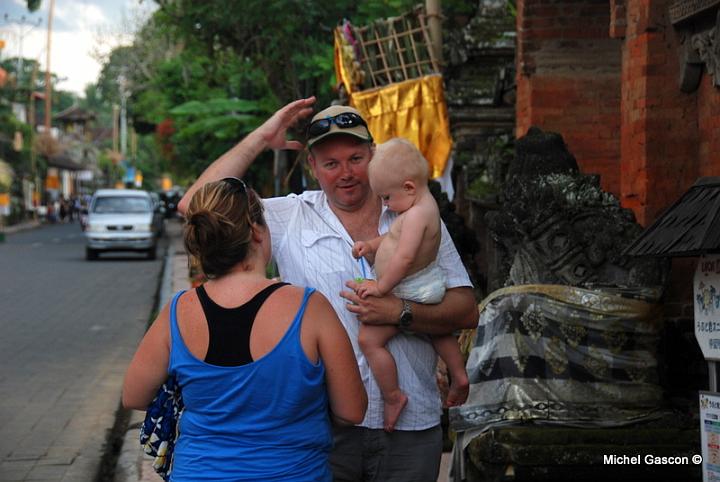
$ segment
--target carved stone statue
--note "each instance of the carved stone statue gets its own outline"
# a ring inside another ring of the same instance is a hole
[[[485,216],[491,233],[504,255],[498,288],[480,303],[480,319],[473,339],[466,338],[470,394],[464,406],[450,408],[450,422],[457,435],[454,460],[469,460],[459,469],[470,480],[502,480],[507,466],[513,466],[517,480],[535,480],[539,474],[563,473],[563,465],[583,465],[612,450],[612,444],[645,446],[652,437],[642,438],[636,424],[663,428],[678,420],[677,415],[663,409],[657,359],[659,318],[658,301],[668,272],[665,260],[624,257],[621,252],[642,231],[630,210],[621,207],[616,197],[602,190],[597,175],[582,174],[560,135],[533,128],[515,143],[516,154],[509,167],[498,210]],[[687,441],[682,426],[668,438]],[[571,440],[583,447],[601,440],[595,447],[580,450]],[[544,454],[530,460],[526,454]],[[543,480],[561,480],[551,475]]]
[[[598,176],[580,173],[575,159],[559,134],[544,132],[534,127],[516,143],[516,156],[509,167],[509,177],[504,189],[501,210],[489,213],[487,221],[494,238],[507,253],[504,285],[514,285],[538,283],[586,287],[595,286],[614,286],[618,287],[659,286],[664,284],[666,272],[665,263],[659,260],[624,257],[620,253],[643,229],[636,223],[632,211],[621,207],[617,198],[601,189]]]

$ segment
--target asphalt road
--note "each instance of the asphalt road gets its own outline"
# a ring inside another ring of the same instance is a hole
[[[156,261],[146,261],[140,253],[104,254],[96,261],[84,261],[84,236],[77,224],[51,225],[10,235],[0,244],[0,481],[28,480],[79,481],[90,480],[98,465],[108,431],[114,423],[124,371],[144,331],[153,307],[162,265],[163,242]]]

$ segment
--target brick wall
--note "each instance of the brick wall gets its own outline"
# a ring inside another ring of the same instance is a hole
[[[583,2],[568,0],[518,0],[517,31],[518,31],[517,113],[517,137],[524,135],[531,125],[562,134],[570,150],[576,156],[582,172],[600,174],[603,188],[615,194],[620,195],[620,91],[621,41],[609,37],[610,11],[607,0],[590,0]]]
[[[577,158],[583,172],[601,174],[603,188],[619,196],[624,206],[633,209],[638,221],[645,227],[653,221],[701,176],[720,176],[720,88],[713,86],[711,77],[705,72],[698,92],[687,94],[679,91],[679,37],[666,15],[671,0],[517,0],[517,136],[523,135],[531,125],[561,133]],[[692,279],[697,258],[673,260],[670,281],[664,300],[666,322],[662,348],[664,385],[671,394],[704,388],[705,366],[693,336]]]
[[[633,209],[639,222],[643,225],[649,224],[693,183],[697,176],[698,137],[697,104],[695,95],[682,93],[679,89],[678,38],[667,17],[668,0],[628,0],[626,36],[622,51],[623,61],[622,68],[621,167],[621,200],[623,205]]]
[[[712,78],[704,73],[697,95],[699,141],[699,176],[720,176],[720,88],[712,86]]]

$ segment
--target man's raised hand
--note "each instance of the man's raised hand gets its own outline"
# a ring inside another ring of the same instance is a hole
[[[313,96],[308,98],[296,100],[286,105],[277,111],[264,123],[256,130],[265,142],[268,148],[273,149],[300,150],[304,147],[300,141],[290,141],[286,139],[287,129],[295,124],[301,119],[306,117],[312,113],[312,106],[317,98]]]

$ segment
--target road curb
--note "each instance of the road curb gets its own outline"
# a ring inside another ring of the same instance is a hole
[[[24,231],[37,228],[43,225],[38,221],[30,221],[28,222],[20,223],[13,225],[7,226],[3,226],[0,232],[7,234],[14,234],[18,232]]]

